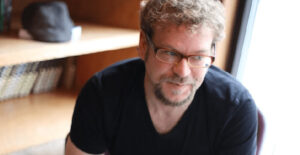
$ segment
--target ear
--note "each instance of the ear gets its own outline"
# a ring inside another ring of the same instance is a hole
[[[145,57],[147,50],[148,46],[147,48],[147,44],[146,37],[143,31],[140,31],[139,45],[138,50],[138,54],[141,59],[145,61]]]

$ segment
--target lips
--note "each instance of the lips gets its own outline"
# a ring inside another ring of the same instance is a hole
[[[170,82],[166,82],[168,85],[176,89],[183,88],[190,85],[191,84],[186,83],[182,83]]]
[[[161,79],[161,83],[165,83],[168,87],[169,89],[178,90],[183,90],[191,86],[194,86],[194,81],[192,79],[188,78],[182,78],[174,76],[175,77],[166,77]]]
[[[174,85],[181,86],[188,85],[185,83],[180,83],[172,82],[168,82]]]
[[[165,82],[172,84],[181,86],[186,85],[190,85],[194,83],[188,81],[184,81],[184,82],[176,80],[177,81],[171,80],[166,80]]]

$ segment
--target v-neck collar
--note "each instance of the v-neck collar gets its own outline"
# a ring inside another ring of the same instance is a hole
[[[163,134],[159,133],[155,128],[152,120],[150,114],[147,104],[146,98],[145,96],[144,83],[142,84],[143,88],[141,91],[143,91],[143,95],[142,97],[143,103],[142,101],[143,107],[143,108],[145,116],[145,122],[147,130],[148,130],[154,134],[152,135],[160,136],[158,137],[164,138],[164,137],[166,138],[175,134],[177,133],[175,132],[179,132],[184,128],[186,121],[190,116],[194,108],[198,102],[199,101],[197,96],[198,91],[196,92],[195,97],[192,102],[188,107],[174,127],[168,132]]]

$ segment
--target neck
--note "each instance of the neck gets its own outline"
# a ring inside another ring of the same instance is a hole
[[[155,96],[154,91],[154,86],[148,82],[145,82],[149,79],[145,79],[144,83],[145,91],[145,95],[147,104],[149,111],[163,115],[172,115],[173,113],[178,114],[183,113],[188,107],[191,103],[192,101],[186,103],[181,105],[176,106],[168,105],[164,103]]]
[[[165,134],[171,131],[179,121],[188,107],[191,103],[191,102],[183,104],[184,105],[175,106],[167,105],[163,103],[158,99],[156,97],[154,93],[154,90],[152,85],[146,82],[144,82],[145,90],[145,94],[147,105],[149,112],[153,125],[157,132],[161,134]]]

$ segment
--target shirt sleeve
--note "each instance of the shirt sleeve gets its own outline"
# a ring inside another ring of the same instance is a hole
[[[106,149],[106,145],[104,136],[103,123],[103,115],[101,102],[100,98],[102,93],[101,84],[96,76],[95,76],[89,80],[83,88],[78,96],[74,110],[70,134],[71,141],[76,145],[76,147],[87,153],[96,154],[103,153]]]
[[[256,153],[257,130],[258,123],[257,118],[257,110],[254,102],[250,94],[246,91],[240,95],[240,97],[236,99],[235,104],[238,105],[231,113],[231,117],[224,123],[224,127],[221,136],[221,141],[219,146],[218,155],[255,155]]]

